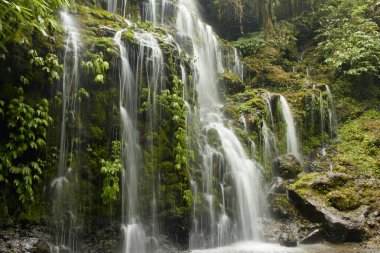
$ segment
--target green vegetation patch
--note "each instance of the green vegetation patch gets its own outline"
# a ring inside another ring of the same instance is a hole
[[[378,177],[380,176],[380,113],[374,110],[371,110],[366,112],[359,118],[349,121],[340,128],[339,132],[340,140],[337,144],[337,154],[332,158],[338,165],[349,168],[355,172],[363,173],[362,172],[373,174]]]

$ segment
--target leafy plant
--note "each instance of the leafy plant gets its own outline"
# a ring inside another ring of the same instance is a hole
[[[48,35],[49,28],[54,30],[59,28],[57,21],[53,14],[58,8],[67,7],[74,1],[70,0],[54,0],[50,1],[40,0],[0,0],[0,11],[2,15],[0,17],[0,49],[6,52],[7,50],[6,45],[10,42],[14,42],[18,44],[31,44],[31,36],[35,31],[48,38]]]
[[[120,190],[119,187],[119,173],[123,171],[123,167],[121,161],[121,141],[112,141],[112,151],[111,160],[107,160],[101,159],[100,162],[102,166],[101,169],[101,173],[106,177],[103,181],[103,191],[101,195],[104,204],[111,204],[118,199],[118,194]]]
[[[109,68],[109,63],[103,59],[103,53],[102,52],[92,55],[91,61],[86,61],[88,62],[82,61],[81,63],[81,67],[86,70],[88,75],[91,74],[94,76],[94,82],[97,83],[103,84],[104,82],[105,73]]]
[[[63,65],[58,63],[60,62],[59,61],[57,55],[50,53],[44,58],[40,57],[37,52],[36,50],[31,50],[27,53],[31,56],[30,62],[32,66],[41,67],[43,71],[47,74],[49,83],[53,84],[52,83],[59,80],[63,71]]]
[[[22,203],[29,201],[34,202],[34,185],[40,181],[40,177],[45,162],[40,158],[40,154],[46,146],[46,136],[47,128],[53,120],[48,114],[49,106],[47,99],[42,99],[34,108],[26,103],[21,91],[20,97],[11,100],[5,112],[6,125],[9,136],[0,147],[2,155],[0,158],[0,181],[10,187],[14,187],[17,194]],[[3,101],[1,104],[4,105]]]
[[[176,76],[174,76],[173,81],[173,87],[172,91],[168,90],[163,90],[161,94],[158,98],[159,103],[163,106],[166,112],[168,113],[175,128],[173,136],[174,136],[174,143],[175,163],[176,161],[175,168],[178,170],[187,166],[187,144],[186,140],[187,138],[185,128],[186,106],[182,96],[179,96],[181,93],[184,85],[180,79]]]
[[[380,34],[378,25],[369,18],[366,17],[365,13],[369,6],[370,1],[362,0],[342,0],[338,1],[329,1],[329,4],[323,6],[320,11],[323,15],[321,21],[321,28],[317,37],[320,41],[317,48],[324,58],[324,62],[329,66],[333,68],[338,75],[349,76],[362,76],[367,74],[377,76],[379,76],[380,64]]]

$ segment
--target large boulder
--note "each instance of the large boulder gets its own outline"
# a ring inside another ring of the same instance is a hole
[[[302,166],[300,162],[294,155],[289,153],[290,154],[285,154],[279,157],[274,161],[273,168],[273,172],[274,176],[279,176],[285,179],[292,179],[296,178],[298,174],[302,172]]]
[[[324,236],[326,240],[336,243],[349,242],[361,242],[366,236],[364,219],[365,207],[352,212],[342,212],[328,205],[324,202],[310,194],[306,194],[300,190],[290,188],[288,191],[288,197],[302,215],[313,222],[323,223]]]

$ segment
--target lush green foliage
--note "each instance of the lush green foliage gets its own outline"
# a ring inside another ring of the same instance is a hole
[[[44,162],[41,156],[46,144],[46,136],[47,128],[53,119],[48,115],[49,107],[48,100],[43,99],[33,107],[26,103],[22,91],[20,96],[11,100],[6,109],[0,109],[0,112],[5,111],[4,118],[6,121],[7,130],[9,134],[6,140],[1,144],[0,149],[2,155],[0,158],[0,182],[16,190],[19,198],[23,203],[34,200],[34,187],[36,183],[40,181],[40,177],[44,166]],[[0,104],[5,105],[2,101]]]
[[[59,59],[58,59],[57,55],[50,53],[45,56],[45,58],[38,56],[38,54],[36,50],[30,50],[28,53],[31,58],[29,63],[33,66],[42,68],[42,70],[48,77],[48,79],[49,83],[53,84],[54,82],[59,80],[63,71],[63,65],[59,63]],[[30,81],[23,79],[25,80],[21,80],[24,84],[28,84],[29,82]]]
[[[177,76],[174,76],[173,83],[173,87],[172,91],[168,90],[164,90],[158,98],[159,103],[163,106],[168,113],[170,118],[173,123],[177,126],[174,132],[174,143],[175,161],[176,163],[175,168],[179,170],[186,168],[187,164],[187,151],[186,132],[185,128],[186,106],[183,99],[179,94],[181,94],[184,85],[181,80],[179,80]]]
[[[110,204],[118,199],[119,189],[119,174],[123,171],[123,167],[121,161],[121,141],[113,141],[112,144],[111,160],[107,160],[101,159],[100,162],[102,166],[101,168],[101,172],[105,177],[103,181],[103,191],[101,195],[104,204]]]
[[[335,162],[341,166],[348,167],[361,172],[372,172],[380,176],[380,163],[379,159],[380,151],[380,114],[373,110],[365,112],[360,118],[349,121],[340,129],[339,134],[341,140],[337,145],[338,152],[334,158]]]
[[[97,83],[103,84],[104,83],[105,73],[109,68],[109,63],[103,59],[103,53],[101,52],[91,56],[91,61],[86,61],[88,62],[82,61],[81,63],[81,67],[86,70],[86,71],[89,76],[90,72],[94,77],[94,82]]]
[[[363,0],[341,0],[339,1],[329,1],[319,9],[321,26],[320,33],[318,37],[320,41],[318,49],[324,57],[326,63],[334,69],[339,75],[354,76],[361,76],[367,74],[379,76],[380,64],[380,34],[378,25],[369,18],[366,17],[366,11],[369,7],[371,1]]]
[[[7,52],[6,45],[9,42],[14,42],[20,44],[31,44],[31,35],[35,32],[41,33],[44,37],[48,37],[49,30],[54,30],[59,28],[56,18],[52,14],[59,8],[69,5],[72,1],[70,0],[53,0],[49,1],[41,0],[0,0],[0,11],[2,15],[0,17],[0,49]]]

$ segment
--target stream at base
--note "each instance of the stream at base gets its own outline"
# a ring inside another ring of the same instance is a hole
[[[285,247],[278,244],[274,244],[262,242],[250,241],[245,241],[232,244],[227,246],[209,249],[195,250],[189,251],[192,253],[323,253],[327,252],[338,253],[370,253],[379,252],[378,249],[367,249],[363,248],[360,244],[354,243],[336,244],[326,243],[322,243],[306,245],[299,245],[296,247]]]

